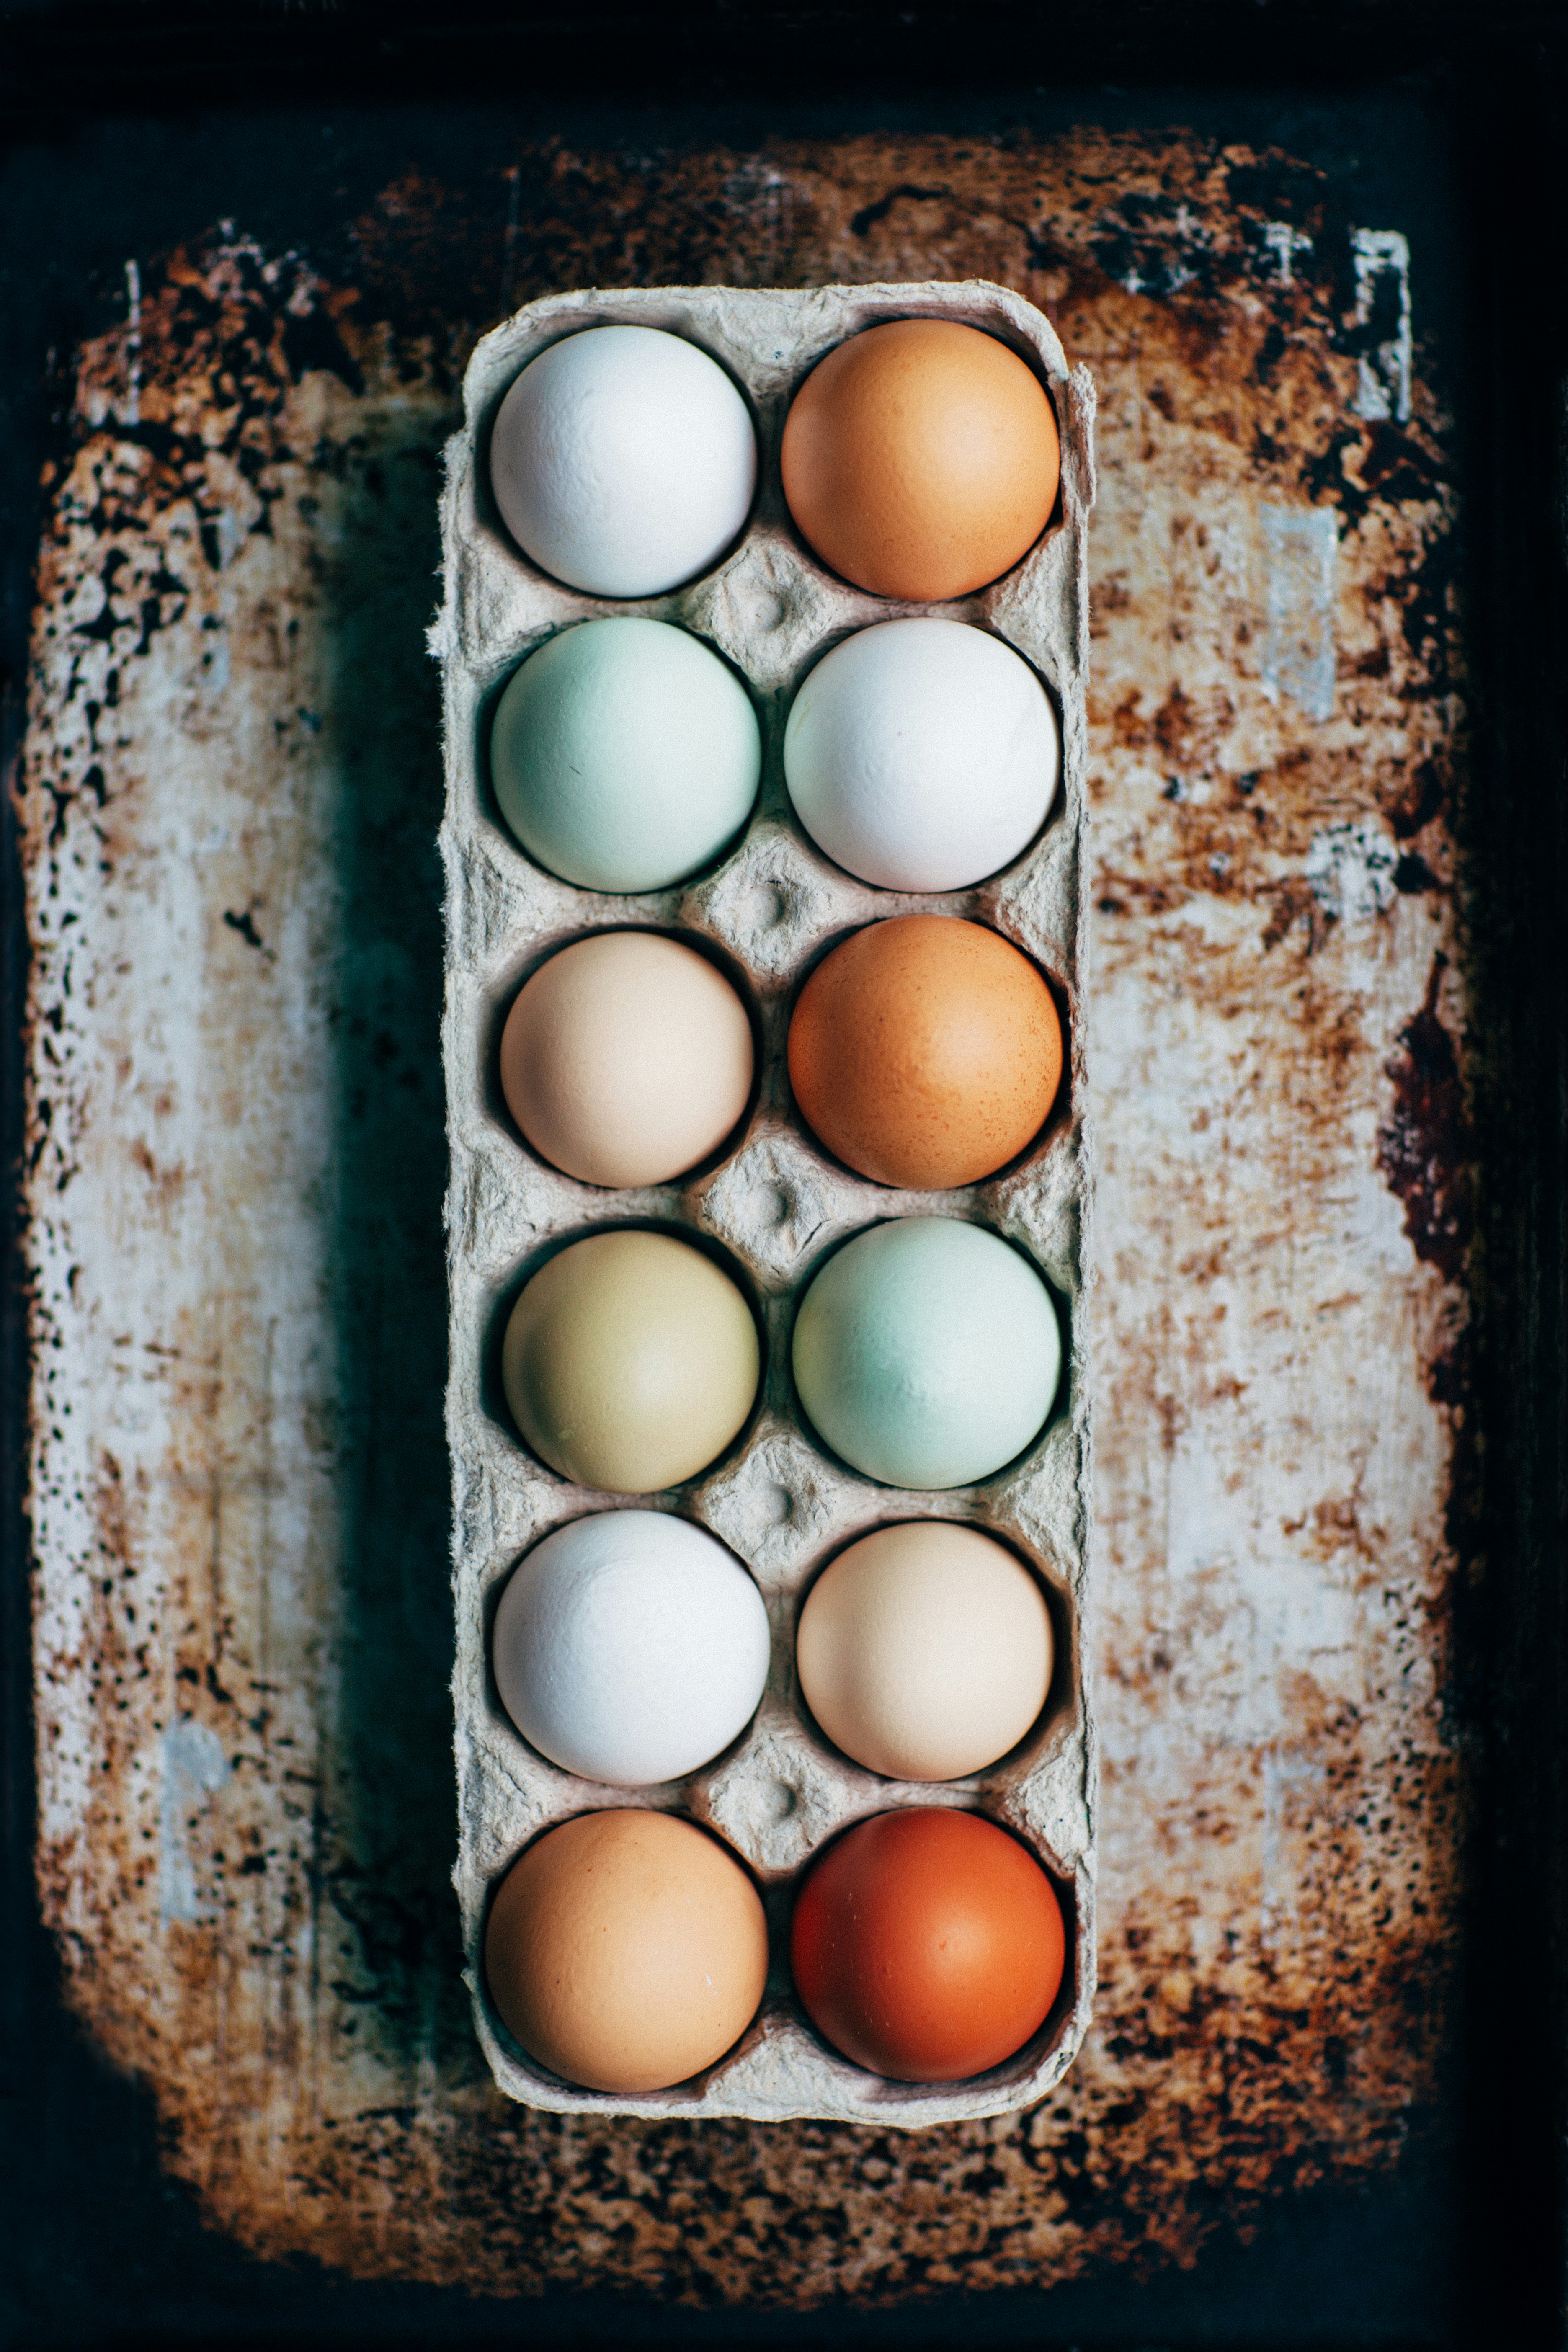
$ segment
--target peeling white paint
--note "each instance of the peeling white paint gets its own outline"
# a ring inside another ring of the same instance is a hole
[[[1412,330],[1408,240],[1401,231],[1353,230],[1352,245],[1356,287],[1355,323],[1363,329],[1372,325],[1381,281],[1392,277],[1396,285],[1397,320],[1394,334],[1359,357],[1356,414],[1370,421],[1409,419],[1411,401]]]
[[[1293,281],[1293,257],[1311,252],[1313,240],[1309,236],[1284,222],[1269,222],[1265,224],[1263,231],[1264,243],[1276,257],[1278,265],[1278,284],[1289,287]]]
[[[1394,876],[1400,857],[1396,844],[1380,826],[1364,821],[1330,825],[1315,835],[1307,853],[1305,875],[1317,900],[1328,915],[1342,922],[1363,922],[1387,911],[1396,894]]]
[[[1258,509],[1265,555],[1266,632],[1261,667],[1262,690],[1274,701],[1288,694],[1310,718],[1321,722],[1333,716],[1335,671],[1334,604],[1338,534],[1337,512],[1331,508],[1265,508]]]
[[[167,1727],[162,1739],[162,1796],[160,1818],[160,1912],[163,1922],[196,1922],[208,1916],[209,1906],[203,1899],[191,1833],[192,1818],[205,1799],[218,1792],[229,1779],[229,1767],[220,1741],[211,1727],[191,1717],[180,1717]]]
[[[1275,1745],[1265,1752],[1263,1762],[1263,1804],[1260,1927],[1263,1943],[1271,1948],[1295,1916],[1298,1895],[1296,1877],[1289,1864],[1288,1839],[1291,1801],[1302,1792],[1320,1790],[1326,1780],[1325,1765],[1318,1759]]]

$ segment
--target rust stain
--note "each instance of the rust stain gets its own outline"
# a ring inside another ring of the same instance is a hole
[[[1064,138],[842,140],[628,155],[542,142],[481,202],[406,174],[353,225],[334,270],[226,235],[143,268],[139,350],[119,331],[84,347],[43,551],[21,809],[29,872],[41,1893],[82,2017],[157,2093],[172,2162],[217,2224],[264,2252],[495,2291],[619,2288],[694,2302],[806,2304],[1047,2283],[1104,2262],[1191,2263],[1211,2231],[1317,2181],[1363,2177],[1435,2126],[1454,1990],[1468,1764],[1455,1720],[1450,1607],[1476,1469],[1462,1279],[1468,1231],[1463,981],[1454,936],[1452,817],[1465,770],[1449,426],[1417,351],[1408,419],[1361,417],[1349,216],[1304,165],[1205,140],[1079,132]],[[468,341],[499,308],[561,284],[861,278],[995,276],[1038,301],[1100,383],[1102,492],[1093,536],[1096,1111],[1101,1150],[1099,1665],[1105,1729],[1101,1989],[1096,2031],[1061,2090],[1034,2115],[908,2138],[830,2128],[571,2124],[505,2106],[477,2063],[456,1975],[445,1694],[440,1254],[436,1005],[434,710],[421,660],[438,450]],[[1331,518],[1332,588],[1281,627],[1267,511]]]
[[[1463,1271],[1471,1226],[1468,1174],[1470,1153],[1459,1063],[1455,1043],[1439,1018],[1436,1001],[1448,960],[1439,951],[1435,957],[1423,1004],[1399,1033],[1399,1050],[1387,1067],[1394,1092],[1390,1116],[1378,1139],[1379,1163],[1390,1186],[1404,1204],[1405,1230],[1417,1256],[1454,1281]]]

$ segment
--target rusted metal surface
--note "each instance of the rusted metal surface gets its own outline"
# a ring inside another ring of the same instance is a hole
[[[1467,1540],[1465,999],[1450,833],[1465,726],[1451,567],[1455,467],[1395,220],[1349,217],[1304,166],[1200,140],[1079,133],[1063,139],[817,141],[746,154],[528,152],[484,207],[409,175],[361,219],[334,282],[228,228],[128,276],[125,323],[83,349],[43,555],[22,807],[33,945],[29,1129],[41,1895],[79,2011],[100,2043],[153,2086],[174,2167],[216,2225],[264,2252],[504,2292],[580,2285],[762,2304],[1048,2283],[1115,2260],[1191,2262],[1209,2231],[1308,2183],[1369,2176],[1440,2125],[1468,1787],[1449,1628]],[[458,1982],[447,1720],[435,697],[419,643],[432,601],[436,465],[468,340],[506,304],[565,283],[846,279],[993,276],[1040,302],[1101,387],[1101,500],[1093,540],[1091,1057],[1100,1168],[1097,1486],[1102,1750],[1100,2006],[1075,2072],[1032,2116],[901,2138],[828,2126],[585,2125],[507,2108],[482,2076]]]

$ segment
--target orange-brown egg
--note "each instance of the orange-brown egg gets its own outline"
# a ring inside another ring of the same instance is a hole
[[[913,914],[870,925],[837,947],[811,975],[795,1007],[788,1039],[789,1078],[802,1116],[831,1152],[858,1172],[892,1186],[937,1190],[974,1182],[1017,1155],[1045,1123],[1060,1081],[1063,1043],[1056,1007],[1042,976],[1014,946],[981,925],[955,918]]]
[[[1004,2062],[1036,2032],[1049,2013],[1065,1972],[1066,1941],[1061,1908],[1047,1874],[1023,1844],[978,1814],[924,1807],[890,1811],[858,1823],[825,1852],[804,1880],[792,1921],[791,1962],[797,1993],[818,2032],[856,2063],[897,2081],[929,2082],[962,2079]]]
[[[874,326],[834,349],[806,378],[789,410],[781,447],[784,489],[793,518],[810,546],[833,571],[875,594],[923,602],[964,595],[999,576],[1022,558],[1047,526],[1056,501],[1061,464],[1058,425],[1048,394],[1026,363],[996,338],[956,321],[920,318]]]

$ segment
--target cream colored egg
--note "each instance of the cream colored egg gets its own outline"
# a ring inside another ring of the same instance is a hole
[[[942,1522],[919,1522],[882,1528],[855,1544],[830,1564],[810,1591],[797,1632],[797,1663],[803,1696],[822,1730],[844,1753],[870,1769],[892,1778],[934,1782],[982,1770],[1019,1742],[1042,1711],[1050,1685],[1054,1655],[1050,1617],[1037,1582],[1009,1550],[976,1529]]]
[[[500,1075],[508,1106],[526,1139],[546,1160],[583,1181],[605,1187],[650,1186],[683,1173],[716,1150],[743,1114],[753,1077],[753,1042],[747,1013],[734,989],[712,962],[673,938],[650,932],[620,931],[583,938],[551,959],[522,986],[504,1026]]]

